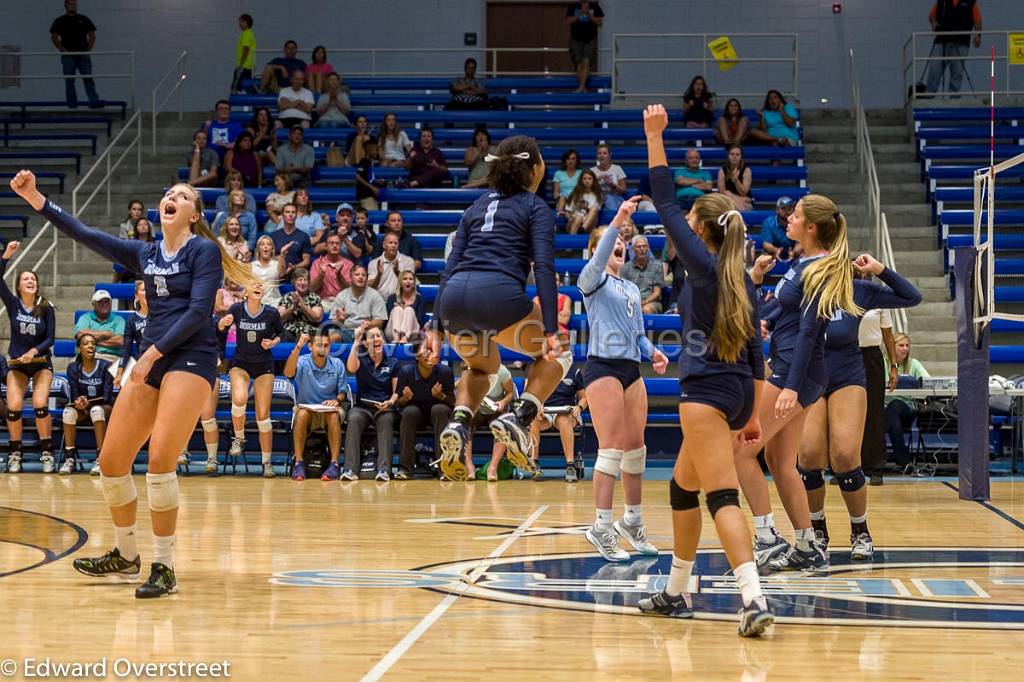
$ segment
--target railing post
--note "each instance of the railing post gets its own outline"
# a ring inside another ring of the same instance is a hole
[[[156,93],[156,88],[152,93],[152,108],[151,112],[152,126],[152,155],[156,157],[157,151],[157,116]]]
[[[137,175],[141,176],[142,160],[143,129],[142,122],[142,116],[139,116],[137,120],[137,142],[136,146],[137,168]]]
[[[106,176],[105,181],[106,187],[107,209],[107,216],[111,216],[111,155],[109,152],[106,159]],[[108,153],[110,150],[108,147]]]

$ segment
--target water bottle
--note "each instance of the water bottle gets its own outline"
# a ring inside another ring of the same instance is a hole
[[[563,278],[562,282],[564,286],[568,286],[571,284],[570,279],[570,274],[568,270],[566,270],[563,276]]]

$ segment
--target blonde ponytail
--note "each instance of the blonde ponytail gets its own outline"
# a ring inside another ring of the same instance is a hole
[[[232,281],[245,288],[261,283],[259,279],[254,275],[249,266],[237,260],[228,254],[223,245],[217,238],[212,231],[204,216],[202,196],[196,189],[189,186],[195,194],[195,208],[198,218],[191,226],[192,232],[197,235],[213,242],[217,247],[219,252],[225,280]]]
[[[807,303],[819,298],[817,314],[820,318],[829,319],[840,309],[856,317],[862,316],[865,312],[853,300],[853,271],[850,262],[846,220],[832,201],[824,195],[806,195],[802,200],[805,223],[816,225],[818,242],[823,247],[829,250],[828,254],[809,265],[801,275],[804,291],[803,304]]]

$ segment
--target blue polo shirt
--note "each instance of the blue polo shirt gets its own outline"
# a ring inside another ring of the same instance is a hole
[[[708,182],[712,180],[709,172],[702,169],[692,171],[685,167],[675,171],[673,175],[673,181],[681,177]],[[676,198],[695,198],[705,195],[704,191],[692,186],[680,187],[676,186]]]
[[[773,213],[772,215],[765,219],[762,224],[761,243],[767,242],[776,247],[783,248],[788,250],[793,248],[797,243],[793,240],[789,239],[786,234],[786,225],[779,225],[778,215]]]
[[[439,382],[449,402],[454,398],[454,376],[451,367],[444,364],[436,364],[426,378],[421,375],[416,359],[410,359],[401,363],[396,370],[398,381],[396,392],[401,396],[405,387],[410,387],[413,396],[409,403],[427,411],[435,404],[442,402],[433,396],[432,389]]]
[[[344,364],[340,358],[328,356],[324,367],[318,367],[313,361],[312,354],[305,354],[298,359],[294,382],[296,389],[296,403],[319,404],[327,400],[334,400],[343,393],[348,393],[348,386],[346,372]]]
[[[360,365],[356,375],[357,392],[360,401],[365,400],[380,402],[388,400],[392,394],[392,378],[397,375],[396,370],[398,363],[396,359],[383,352],[381,362],[375,366],[367,354],[363,353],[359,357]]]
[[[290,265],[294,265],[300,262],[304,253],[309,253],[312,261],[313,248],[311,244],[310,237],[307,233],[297,227],[291,235],[286,234],[283,229],[278,229],[270,233],[270,237],[275,247],[275,253],[280,253],[281,249],[289,242],[294,242],[285,255],[286,264]]]

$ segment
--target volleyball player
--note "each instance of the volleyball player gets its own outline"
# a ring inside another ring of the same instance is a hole
[[[457,387],[454,417],[440,436],[442,474],[456,476],[465,469],[457,465],[468,439],[471,422],[485,395],[496,381],[500,362],[499,345],[535,359],[528,372],[529,390],[513,403],[510,410],[491,423],[492,435],[506,445],[510,461],[523,471],[534,472],[530,427],[550,393],[571,367],[573,354],[564,349],[557,322],[557,290],[554,267],[554,221],[551,209],[535,192],[544,180],[545,166],[535,139],[514,135],[502,141],[495,152],[485,158],[491,165],[488,178],[492,191],[481,196],[466,211],[459,223],[435,304],[435,318],[447,333],[448,341],[467,365]],[[532,260],[540,303],[536,306],[524,291]],[[432,353],[440,352],[440,338],[432,333],[427,343]]]
[[[639,601],[639,610],[677,617],[692,617],[692,603],[688,591],[702,524],[698,495],[701,488],[741,596],[739,635],[746,637],[758,637],[774,620],[761,589],[745,517],[739,507],[738,483],[733,457],[741,445],[759,442],[762,428],[755,407],[764,387],[764,365],[755,287],[744,269],[745,227],[741,216],[724,196],[716,194],[699,197],[685,218],[675,196],[675,186],[668,165],[662,134],[669,121],[662,105],[651,105],[644,112],[652,193],[659,216],[688,272],[678,304],[685,341],[680,361],[680,421],[684,438],[670,484],[674,542],[672,566],[665,590]]]
[[[135,284],[135,290],[133,306],[135,312],[126,322],[121,355],[117,365],[113,384],[115,388],[120,389],[124,376],[124,372],[129,361],[137,361],[142,351],[144,336],[149,320],[149,311],[145,288],[145,283],[139,279]]]
[[[274,478],[275,474],[271,465],[272,443],[273,436],[270,409],[274,379],[274,361],[272,350],[280,341],[284,329],[278,309],[262,304],[263,288],[261,283],[247,287],[245,302],[234,304],[217,325],[224,332],[233,324],[236,328],[236,348],[229,372],[231,387],[231,416],[234,433],[229,453],[233,457],[243,456],[245,441],[245,418],[250,382],[253,388],[256,418],[264,478]]]
[[[590,332],[587,359],[583,374],[586,396],[598,440],[598,451],[594,469],[595,522],[584,535],[607,561],[625,562],[631,556],[618,545],[617,535],[627,540],[639,554],[658,555],[658,549],[647,540],[641,509],[642,479],[646,461],[645,429],[647,420],[647,394],[640,372],[641,356],[651,359],[655,372],[665,374],[669,359],[645,336],[640,293],[636,284],[620,277],[628,244],[619,237],[619,227],[631,219],[640,197],[636,196],[622,203],[607,230],[593,232],[590,238],[591,257],[582,270],[577,282],[584,298]],[[626,511],[623,518],[612,523],[612,508],[615,482],[621,472]]]
[[[37,274],[29,269],[18,273],[13,294],[3,278],[7,265],[20,246],[20,242],[12,241],[7,244],[0,263],[0,294],[10,322],[11,336],[8,349],[9,369],[7,380],[7,411],[6,416],[9,433],[9,452],[7,460],[7,472],[18,473],[22,470],[22,408],[24,396],[32,382],[32,402],[40,444],[43,473],[52,473],[54,469],[52,438],[52,423],[48,407],[52,378],[51,350],[54,342],[55,320],[53,306],[42,293]]]
[[[66,369],[70,400],[63,410],[62,418],[64,435],[64,457],[58,474],[67,475],[74,472],[77,460],[76,435],[77,425],[92,423],[95,435],[97,454],[102,448],[108,419],[113,405],[113,378],[110,373],[111,362],[96,357],[96,338],[90,333],[80,335],[77,342],[77,357]]]
[[[75,560],[74,567],[85,575],[133,580],[139,578],[141,563],[136,540],[137,493],[130,469],[141,447],[149,440],[147,484],[155,551],[148,580],[136,590],[136,598],[155,598],[178,592],[174,569],[174,550],[179,491],[175,469],[176,459],[191,434],[203,404],[216,380],[216,343],[210,317],[217,288],[226,271],[232,280],[248,284],[254,278],[247,268],[224,252],[203,218],[201,196],[188,184],[173,185],[158,204],[164,239],[160,242],[126,241],[87,226],[38,192],[33,172],[22,169],[10,182],[12,189],[61,232],[129,270],[143,273],[151,313],[143,350],[115,404],[101,454],[101,487],[115,526],[116,547],[100,557]]]
[[[829,543],[824,507],[826,489],[823,472],[825,465],[830,463],[848,511],[851,525],[851,560],[867,561],[873,558],[873,543],[867,524],[867,488],[860,457],[867,407],[866,372],[858,341],[859,318],[839,310],[828,323],[826,330],[825,357],[828,379],[823,396],[809,408],[800,445],[799,471],[807,492],[811,522],[817,538],[827,547]],[[853,281],[853,301],[864,311],[882,308],[903,308],[917,306],[923,300],[920,292],[907,280],[869,255],[864,253],[851,263],[857,273],[876,275],[887,287],[862,279]]]

